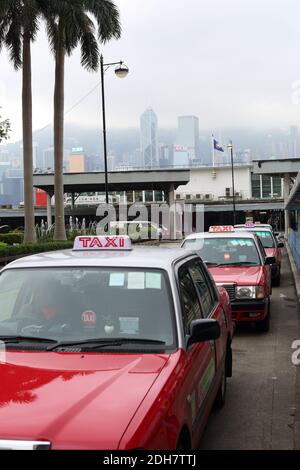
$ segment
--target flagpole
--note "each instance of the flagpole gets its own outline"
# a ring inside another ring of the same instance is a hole
[[[214,136],[212,133],[212,166],[215,167],[215,153],[214,140]]]
[[[234,171],[233,152],[233,145],[232,140],[231,140],[227,147],[230,151],[231,163],[232,181],[232,189],[233,193],[232,197],[233,207],[233,225],[237,224],[236,223],[236,213],[235,194],[235,184]]]

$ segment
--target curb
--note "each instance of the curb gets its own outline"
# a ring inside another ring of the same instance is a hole
[[[300,304],[300,273],[299,273],[296,265],[290,248],[288,244],[288,242],[286,242],[285,245],[287,252],[291,268],[294,280],[294,282],[298,299],[298,300]]]

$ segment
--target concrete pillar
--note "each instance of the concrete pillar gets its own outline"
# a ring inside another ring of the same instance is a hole
[[[175,204],[175,194],[174,185],[172,184],[169,189],[168,197],[168,201],[170,213],[170,239],[176,239],[175,226],[176,213]]]
[[[48,229],[52,224],[52,210],[51,203],[52,195],[49,193],[47,193],[47,221]]]
[[[74,210],[75,208],[75,195],[73,192],[71,195],[71,209]]]
[[[288,173],[286,173],[284,174],[283,183],[283,192],[284,204],[286,204],[287,203],[290,192],[290,177]],[[290,226],[290,214],[288,210],[286,210],[284,211],[285,221],[285,238],[288,239],[289,232]]]

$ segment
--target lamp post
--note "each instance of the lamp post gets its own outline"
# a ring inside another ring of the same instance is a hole
[[[100,57],[101,79],[102,103],[103,128],[103,137],[104,159],[105,183],[105,192],[106,204],[110,203],[109,202],[108,179],[107,149],[106,128],[106,120],[105,101],[105,97],[104,76],[105,72],[108,68],[112,66],[116,66],[115,71],[116,76],[120,78],[124,78],[128,75],[129,71],[128,67],[124,63],[123,61],[109,63],[105,64],[102,53]]]
[[[227,147],[230,152],[231,162],[232,181],[232,189],[233,193],[232,197],[233,205],[233,225],[237,224],[236,223],[236,215],[235,196],[235,183],[234,172],[233,153],[233,144],[231,140]]]

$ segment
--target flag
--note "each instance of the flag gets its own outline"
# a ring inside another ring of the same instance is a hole
[[[224,148],[220,145],[216,139],[213,139],[213,143],[214,149],[220,151],[220,152],[224,152]]]

